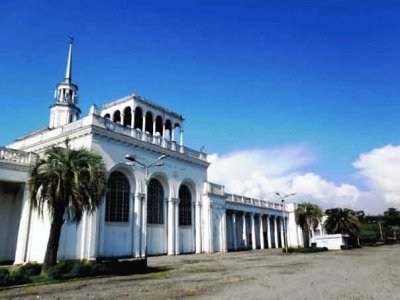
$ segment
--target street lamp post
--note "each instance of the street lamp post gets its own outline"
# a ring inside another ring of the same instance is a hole
[[[285,218],[285,205],[284,203],[285,201],[288,197],[296,195],[296,193],[288,194],[284,195],[280,193],[277,192],[276,195],[281,198],[282,206],[282,211],[283,225],[284,237],[285,249],[285,253],[288,254],[288,249],[287,234],[287,230]]]
[[[162,162],[166,157],[165,153],[149,164],[145,164],[144,162],[138,161],[132,154],[128,154],[124,156],[126,157],[125,158],[131,162],[129,165],[133,167],[136,164],[140,166],[145,169],[145,203],[147,203],[147,191],[149,175],[149,169],[153,167],[156,167],[163,166],[163,162]],[[145,246],[145,256],[147,259],[147,234],[145,234],[144,242]],[[144,218],[144,215],[142,215],[142,218]],[[144,227],[143,230],[147,230]],[[143,223],[143,227],[144,225],[144,221]]]
[[[163,163],[159,161],[161,161],[165,159],[166,157],[166,155],[164,154],[149,164],[146,164],[137,160],[134,156],[135,155],[128,154],[124,157],[128,160],[134,163],[133,164],[132,166],[134,166],[135,163],[144,168],[145,170],[146,187],[147,189],[148,171],[151,167],[163,166]]]

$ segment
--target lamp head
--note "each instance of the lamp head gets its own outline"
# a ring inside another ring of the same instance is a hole
[[[137,162],[136,161],[133,155],[129,154],[128,154],[124,157],[128,160],[133,162]]]

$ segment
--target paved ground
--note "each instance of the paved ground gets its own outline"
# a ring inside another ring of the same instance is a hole
[[[66,299],[108,299],[112,298],[125,299],[158,299],[181,298],[220,299],[400,299],[400,245],[366,248],[355,250],[302,255],[297,254],[285,256],[278,250],[261,250],[220,254],[185,255],[174,257],[163,256],[149,258],[149,266],[153,268],[153,273],[143,275],[107,277],[40,286],[26,287],[0,291],[0,298],[45,299],[49,298]]]

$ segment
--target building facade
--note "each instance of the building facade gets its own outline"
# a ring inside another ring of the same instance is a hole
[[[27,185],[29,166],[51,146],[64,146],[67,138],[72,148],[85,147],[98,153],[103,157],[107,170],[107,192],[100,208],[92,215],[85,215],[78,225],[65,222],[62,231],[58,255],[60,259],[93,259],[99,257],[142,257],[150,255],[197,253],[264,248],[284,247],[286,231],[288,244],[297,246],[302,244],[300,231],[294,220],[294,206],[264,201],[226,193],[223,186],[208,182],[207,177],[208,162],[206,153],[186,147],[184,143],[184,117],[134,94],[105,105],[100,110],[93,104],[88,115],[83,117],[78,106],[78,86],[72,82],[72,39],[69,48],[65,79],[56,86],[55,102],[50,109],[49,127],[34,132],[18,139],[10,145],[0,148],[0,261],[12,261],[16,264],[31,261],[43,261],[50,227],[50,216],[39,216],[30,207]],[[126,158],[127,153],[137,162],[130,165]]]

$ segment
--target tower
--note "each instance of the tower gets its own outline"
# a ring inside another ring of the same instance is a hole
[[[49,128],[55,128],[71,123],[75,121],[79,118],[81,111],[77,106],[78,98],[77,92],[78,90],[78,86],[72,83],[72,53],[73,39],[71,36],[70,40],[68,56],[65,77],[64,81],[60,82],[57,86],[54,95],[55,101],[57,102],[50,107],[50,117]]]

